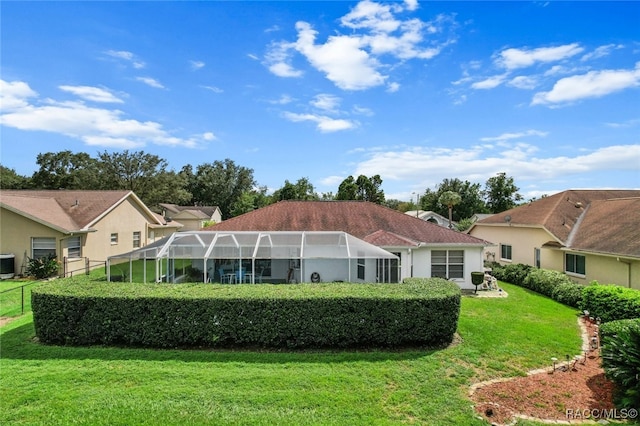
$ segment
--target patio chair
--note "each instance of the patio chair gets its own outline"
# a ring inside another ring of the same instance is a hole
[[[246,272],[246,268],[243,267],[236,271],[236,277],[235,275],[236,283],[244,283],[247,277]]]
[[[226,273],[224,269],[223,268],[219,268],[218,270],[220,277],[220,283],[231,283],[231,280],[233,276],[232,274]]]

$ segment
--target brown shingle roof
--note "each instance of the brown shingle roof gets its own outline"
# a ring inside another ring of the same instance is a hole
[[[0,202],[6,207],[39,221],[50,225],[64,231],[75,231],[86,230],[98,219],[122,200],[133,193],[125,190],[108,191],[54,190],[1,190],[0,195]]]
[[[633,201],[640,196],[640,190],[567,190],[494,215],[477,222],[474,226],[486,224],[493,225],[499,224],[507,226],[506,217],[510,217],[511,225],[542,226],[565,245],[578,250],[588,250],[606,253],[629,254],[640,257],[640,239],[638,235],[638,201]]]
[[[575,232],[569,237],[568,246],[574,249],[610,254],[626,255],[640,257],[640,228],[638,224],[640,207],[640,197],[636,198],[629,198],[606,200],[598,200],[593,202],[588,206],[583,218],[578,224]]]
[[[484,241],[475,237],[439,226],[374,203],[357,201],[282,201],[211,226],[205,229],[218,231],[222,230],[237,231],[343,231],[363,240],[379,245],[389,242],[393,245],[414,245],[418,243],[437,244],[451,244],[484,245]]]

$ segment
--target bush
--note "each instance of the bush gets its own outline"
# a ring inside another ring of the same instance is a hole
[[[495,277],[499,280],[507,282],[513,284],[521,286],[524,280],[529,273],[533,266],[522,264],[507,264],[509,265],[500,266],[493,268],[492,272]]]
[[[394,347],[410,345],[437,345],[449,343],[455,334],[460,308],[460,290],[456,284],[442,279],[413,279],[401,284],[366,284],[342,283],[279,285],[161,284],[128,284],[91,282],[69,278],[35,288],[32,292],[32,307],[36,334],[42,343],[80,345],[105,344],[158,347],[232,347],[236,346],[290,348],[319,347]]]
[[[640,379],[638,373],[640,369],[640,319],[614,321],[603,324],[600,329],[602,363],[606,376],[617,385],[616,402],[619,407],[628,409],[640,407]]]
[[[27,267],[25,272],[28,276],[32,276],[38,279],[42,279],[51,277],[57,274],[59,270],[59,265],[57,258],[55,254],[51,254],[37,259],[28,258],[28,262]]]
[[[542,269],[531,269],[523,281],[522,286],[547,296],[559,302],[572,307],[579,307],[582,300],[582,290],[584,286],[573,282],[564,274],[558,271]]]
[[[601,285],[594,281],[591,285],[584,287],[583,292],[583,299],[580,305],[580,309],[589,311],[591,317],[599,317],[604,322],[606,322],[624,319],[640,318],[640,291],[615,285]]]

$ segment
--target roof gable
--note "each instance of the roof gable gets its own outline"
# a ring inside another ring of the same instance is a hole
[[[452,244],[485,245],[484,241],[472,236],[439,226],[374,203],[359,201],[282,201],[205,228],[209,230],[258,231],[343,231],[363,240],[380,230],[396,235],[396,242],[401,241],[406,245],[408,241],[431,244]],[[383,238],[379,235],[370,238]]]
[[[619,198],[640,197],[640,190],[567,190],[500,213],[495,214],[477,222],[472,226],[493,225],[514,225],[543,227],[561,242],[566,243],[572,230],[589,204],[599,200],[606,200]]]
[[[87,230],[127,198],[131,198],[133,202],[141,206],[147,217],[147,220],[153,223],[160,223],[150,210],[137,198],[133,192],[124,190],[106,191],[58,190],[2,190],[0,203],[16,212],[46,225],[57,229],[63,232]]]
[[[602,253],[624,255],[640,257],[640,228],[638,224],[638,216],[629,212],[640,212],[640,197],[636,198],[626,198],[606,200],[598,200],[591,203],[587,208],[584,215],[577,225],[568,242],[568,246],[572,249]]]

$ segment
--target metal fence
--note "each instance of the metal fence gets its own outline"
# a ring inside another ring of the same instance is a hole
[[[63,257],[63,270],[61,276],[64,277],[72,277],[79,274],[89,275],[91,270],[98,269],[96,268],[102,267],[106,269],[106,261],[93,261],[86,257],[78,258],[73,258]]]

